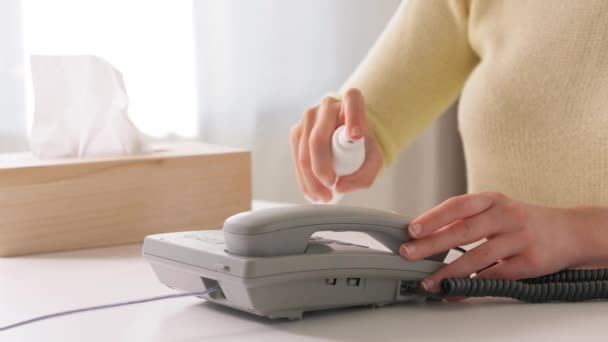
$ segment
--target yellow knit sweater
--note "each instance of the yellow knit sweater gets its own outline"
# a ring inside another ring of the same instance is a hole
[[[447,108],[460,94],[459,127],[464,144],[469,188],[470,192],[489,190],[503,192],[517,199],[533,203],[557,206],[588,205],[608,205],[608,0],[470,0],[410,0],[403,3],[372,51],[344,87],[360,87],[366,99],[371,122],[388,164]]]

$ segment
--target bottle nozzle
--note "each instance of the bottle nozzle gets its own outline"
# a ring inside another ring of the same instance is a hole
[[[337,135],[337,137],[339,145],[347,149],[355,148],[360,145],[364,143],[364,138],[356,139],[352,139],[348,136],[346,128],[343,124],[335,131],[334,135]]]

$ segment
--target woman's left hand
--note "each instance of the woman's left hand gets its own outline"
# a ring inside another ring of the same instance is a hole
[[[421,285],[426,291],[437,292],[440,279],[452,277],[467,277],[480,270],[487,268],[476,276],[480,278],[519,279],[540,276],[583,264],[589,261],[584,258],[584,247],[576,236],[586,233],[581,230],[581,214],[575,209],[541,207],[516,201],[500,193],[486,192],[459,196],[451,198],[411,222],[409,226],[409,233],[413,240],[403,244],[399,253],[408,260],[419,260],[450,249],[484,239],[488,240],[469,251],[451,263],[444,266],[424,280]]]

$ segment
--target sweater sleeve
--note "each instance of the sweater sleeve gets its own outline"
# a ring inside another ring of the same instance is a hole
[[[344,86],[342,91],[354,87],[360,89],[364,95],[368,111],[368,119],[382,150],[386,167],[394,162],[402,148],[408,145],[440,115],[444,112],[460,93],[466,79],[479,59],[469,45],[467,35],[468,5],[464,0],[405,0],[400,6],[385,30],[367,56]]]

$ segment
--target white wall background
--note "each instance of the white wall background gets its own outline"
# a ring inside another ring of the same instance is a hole
[[[21,11],[20,0],[2,0],[0,4],[0,152],[27,149],[27,144],[24,134],[26,126],[25,111],[25,101],[23,69],[23,52],[21,24]]]
[[[131,117],[145,133],[162,137],[199,135],[205,141],[248,148],[253,151],[254,197],[261,199],[291,202],[305,202],[296,185],[288,142],[289,127],[296,123],[305,109],[316,104],[324,94],[337,90],[358,65],[381,32],[399,4],[399,0],[205,0],[190,1],[145,0],[6,0],[0,2],[0,151],[27,149],[25,137],[27,108],[24,102],[24,79],[27,54],[96,54],[107,59],[123,71],[131,101]],[[414,215],[447,197],[465,191],[462,154],[456,129],[456,116],[452,110],[405,152],[393,168],[386,170],[372,189],[347,196],[343,203],[390,209]]]
[[[134,123],[146,134],[156,137],[178,136],[185,137],[195,137],[198,132],[197,122],[194,66],[196,57],[194,53],[192,4],[191,0],[170,1],[166,0],[22,0],[24,46],[26,54],[67,55],[93,54],[102,57],[123,73],[130,101],[129,114]],[[29,114],[33,109],[29,106]]]

